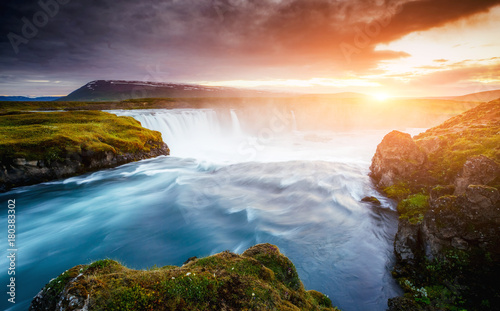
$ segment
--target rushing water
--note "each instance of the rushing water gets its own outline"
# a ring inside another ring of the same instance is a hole
[[[385,310],[387,299],[401,293],[389,274],[393,260],[392,245],[397,223],[392,204],[375,191],[367,174],[370,161],[377,144],[388,131],[311,132],[303,130],[296,124],[294,112],[257,126],[234,110],[152,110],[147,111],[112,111],[119,115],[133,116],[146,127],[161,131],[172,152],[171,156],[147,160],[64,180],[20,188],[0,195],[1,202],[16,199],[18,257],[16,274],[17,286],[17,304],[12,308],[5,293],[0,303],[1,309],[26,310],[32,298],[49,280],[69,268],[103,258],[115,259],[132,268],[145,268],[155,265],[181,265],[189,256],[201,257],[227,250],[240,253],[254,244],[267,242],[275,244],[294,262],[306,289],[315,289],[327,294],[342,310]],[[384,203],[381,209],[359,201],[362,197],[371,195],[378,197]],[[6,268],[2,268],[1,282],[7,284]],[[0,259],[1,267],[7,267],[8,262],[5,256]],[[0,247],[7,250],[6,239],[2,239]],[[1,223],[6,224],[6,211],[1,216]]]

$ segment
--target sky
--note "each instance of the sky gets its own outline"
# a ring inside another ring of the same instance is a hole
[[[448,96],[500,89],[500,0],[140,0],[3,0],[0,4],[0,95],[65,95],[93,80],[106,79],[175,82],[308,93],[358,92],[382,96]]]

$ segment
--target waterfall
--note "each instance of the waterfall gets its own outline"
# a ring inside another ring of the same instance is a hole
[[[159,110],[151,110],[129,111],[124,110],[114,111],[108,111],[121,116],[132,116],[141,123],[143,127],[161,132],[163,140],[167,143],[171,151],[171,156],[203,159],[213,158],[218,158],[216,153],[225,154],[235,154],[239,143],[244,136],[236,110],[230,110],[229,113],[222,111],[217,111],[210,109],[183,109]]]
[[[237,115],[234,109],[231,109],[230,111],[234,136],[242,136],[242,132],[240,123]]]
[[[365,132],[353,141],[351,136],[333,132],[312,132],[303,129],[300,113],[290,110],[285,112],[286,120],[279,123],[280,119],[273,114],[242,113],[235,109],[153,109],[149,110],[116,110],[108,111],[119,116],[130,116],[141,122],[143,127],[161,132],[163,141],[169,146],[172,157],[188,158],[220,164],[225,163],[236,163],[257,161],[272,162],[299,160],[323,160],[345,162],[369,163],[376,147],[373,143],[381,140],[387,131],[373,131],[369,134]],[[296,116],[299,120],[300,130],[298,126]]]
[[[195,142],[199,143],[211,138],[220,136],[222,129],[217,115],[215,111],[207,110],[171,110],[167,111],[157,111],[133,116],[145,127],[149,129],[160,131],[165,141],[170,145],[181,146],[188,142]]]

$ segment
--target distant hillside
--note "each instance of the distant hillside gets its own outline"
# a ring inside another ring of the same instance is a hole
[[[500,98],[500,90],[495,90],[491,91],[488,91],[476,93],[474,93],[462,96],[455,97],[451,98],[456,101],[466,101],[483,102],[487,102],[495,100]]]
[[[301,96],[304,97],[312,97],[316,98],[333,99],[372,99],[372,97],[368,95],[360,93],[352,92],[340,92],[342,93],[326,94],[306,94]]]
[[[16,96],[0,96],[0,101],[51,101],[56,100],[60,98],[59,96],[52,96],[36,97]]]
[[[167,83],[135,81],[108,80],[97,80],[88,83],[82,87],[74,91],[67,96],[59,99],[61,101],[117,101],[129,99],[146,98],[187,98],[210,97],[260,97],[264,96],[269,97],[280,96],[280,94],[269,92],[239,89],[223,87],[210,87],[198,85]]]

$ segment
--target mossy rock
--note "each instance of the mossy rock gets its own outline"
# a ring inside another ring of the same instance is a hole
[[[408,184],[404,182],[399,182],[391,186],[384,188],[383,191],[389,199],[390,198],[399,201],[405,198],[412,193],[411,192],[411,191]]]
[[[300,289],[302,285],[295,267],[292,262],[279,251],[278,247],[267,243],[257,245],[245,251],[242,256],[254,258],[260,262],[260,263],[273,271],[277,279],[282,282],[288,287],[294,290]]]
[[[366,202],[371,203],[378,206],[381,206],[381,202],[375,197],[371,196],[367,197],[363,197],[365,198],[361,199],[361,202]]]
[[[201,259],[195,258],[180,267],[170,266],[153,268],[146,270],[131,270],[112,260],[101,260],[88,265],[78,266],[67,271],[44,287],[31,304],[30,310],[74,310],[74,308],[90,310],[304,310],[336,310],[327,296],[316,291],[305,291],[292,262],[280,252],[276,246],[269,244],[260,244],[249,249],[240,255],[227,251]]]
[[[407,199],[402,200],[397,206],[397,210],[401,218],[406,219],[412,224],[417,224],[423,221],[424,215],[429,207],[429,196],[422,194],[417,194],[409,196]]]

